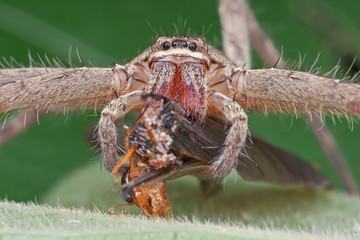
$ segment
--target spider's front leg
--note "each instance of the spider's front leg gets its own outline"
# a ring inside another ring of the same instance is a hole
[[[222,112],[226,119],[230,121],[232,125],[228,132],[227,136],[224,143],[224,147],[221,153],[212,163],[211,172],[211,176],[216,178],[223,177],[229,173],[236,165],[238,156],[240,152],[244,146],[247,135],[248,129],[247,120],[247,116],[243,108],[231,99],[220,93],[215,92],[210,95],[211,103],[218,110]]]
[[[99,139],[102,152],[102,158],[105,168],[110,172],[112,171],[117,161],[119,160],[117,152],[117,131],[114,122],[122,118],[131,110],[138,110],[144,107],[144,102],[140,99],[144,91],[140,89],[145,89],[149,80],[148,71],[142,64],[136,64],[130,63],[124,66],[117,65],[112,69],[113,75],[112,82],[113,90],[117,98],[113,99],[103,110],[98,124],[98,139]]]
[[[117,151],[117,130],[115,125],[115,121],[122,118],[131,110],[135,108],[143,106],[143,101],[141,101],[141,97],[143,92],[139,90],[121,96],[113,100],[103,109],[98,125],[98,137],[100,142],[102,154],[102,158],[106,169],[111,172],[116,163],[119,159]]]

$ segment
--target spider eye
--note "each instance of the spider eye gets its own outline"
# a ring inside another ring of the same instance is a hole
[[[189,49],[192,51],[196,51],[197,47],[197,46],[194,42],[190,42],[189,45]]]
[[[172,47],[176,47],[177,45],[177,41],[173,41],[172,43]]]
[[[186,41],[182,41],[182,43],[181,43],[183,48],[186,48],[187,46],[187,42]]]
[[[171,45],[170,46],[170,42],[166,41],[167,42],[164,42],[162,46],[163,48],[163,50],[168,50],[169,49]]]

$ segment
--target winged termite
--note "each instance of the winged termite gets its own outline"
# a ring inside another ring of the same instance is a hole
[[[125,143],[128,151],[113,169],[113,173],[118,177],[121,168],[126,160],[130,160],[129,169],[123,173],[122,182],[123,198],[127,201],[140,207],[147,216],[164,217],[167,211],[171,209],[166,194],[166,181],[178,178],[185,175],[195,175],[201,178],[211,179],[211,163],[221,152],[227,129],[231,127],[229,123],[213,118],[207,118],[204,123],[193,122],[187,118],[185,112],[174,102],[162,97],[154,95],[144,96],[147,106],[143,111],[132,129],[128,128]],[[329,187],[330,183],[314,168],[297,157],[254,136],[248,139],[244,153],[239,156],[237,164],[235,168],[239,175],[247,180],[308,187]]]

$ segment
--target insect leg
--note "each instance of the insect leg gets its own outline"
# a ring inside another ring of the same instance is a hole
[[[224,147],[220,155],[212,162],[212,166],[210,170],[211,177],[223,177],[230,172],[232,168],[236,166],[238,156],[245,143],[246,138],[248,129],[247,122],[247,116],[241,106],[232,100],[223,95],[216,92],[209,96],[214,106],[220,110],[224,115],[232,124],[231,128],[229,130],[226,138],[224,143]]]
[[[136,91],[123,95],[113,100],[103,109],[98,125],[98,135],[101,147],[102,153],[102,157],[106,169],[111,172],[119,158],[117,152],[117,132],[116,127],[114,122],[123,117],[133,108],[140,107],[144,104],[141,100],[142,91]]]

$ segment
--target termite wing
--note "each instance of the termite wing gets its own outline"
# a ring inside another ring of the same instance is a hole
[[[222,145],[226,136],[226,131],[230,127],[230,123],[214,118],[208,118],[202,123],[190,121],[184,114],[184,111],[174,102],[162,97],[155,95],[146,95],[143,99],[149,103],[144,109],[127,139],[130,145],[135,145],[135,152],[144,158],[144,152],[157,152],[159,148],[163,148],[162,141],[153,137],[148,136],[152,134],[144,133],[144,127],[149,120],[154,124],[154,119],[148,119],[141,116],[150,111],[152,116],[156,116],[156,124],[151,126],[161,129],[163,133],[171,138],[168,154],[175,155],[177,160],[161,166],[162,167],[149,167],[147,172],[128,183],[122,185],[123,195],[124,199],[128,199],[131,191],[134,187],[159,183],[168,181],[186,175],[195,175],[201,178],[210,179],[212,178],[210,170],[212,161],[221,153]],[[292,186],[300,186],[309,188],[322,187],[327,188],[331,187],[330,182],[316,169],[296,156],[286,151],[274,146],[255,136],[248,138],[245,149],[238,159],[238,162],[235,168],[238,174],[246,180],[253,181],[259,181]]]

